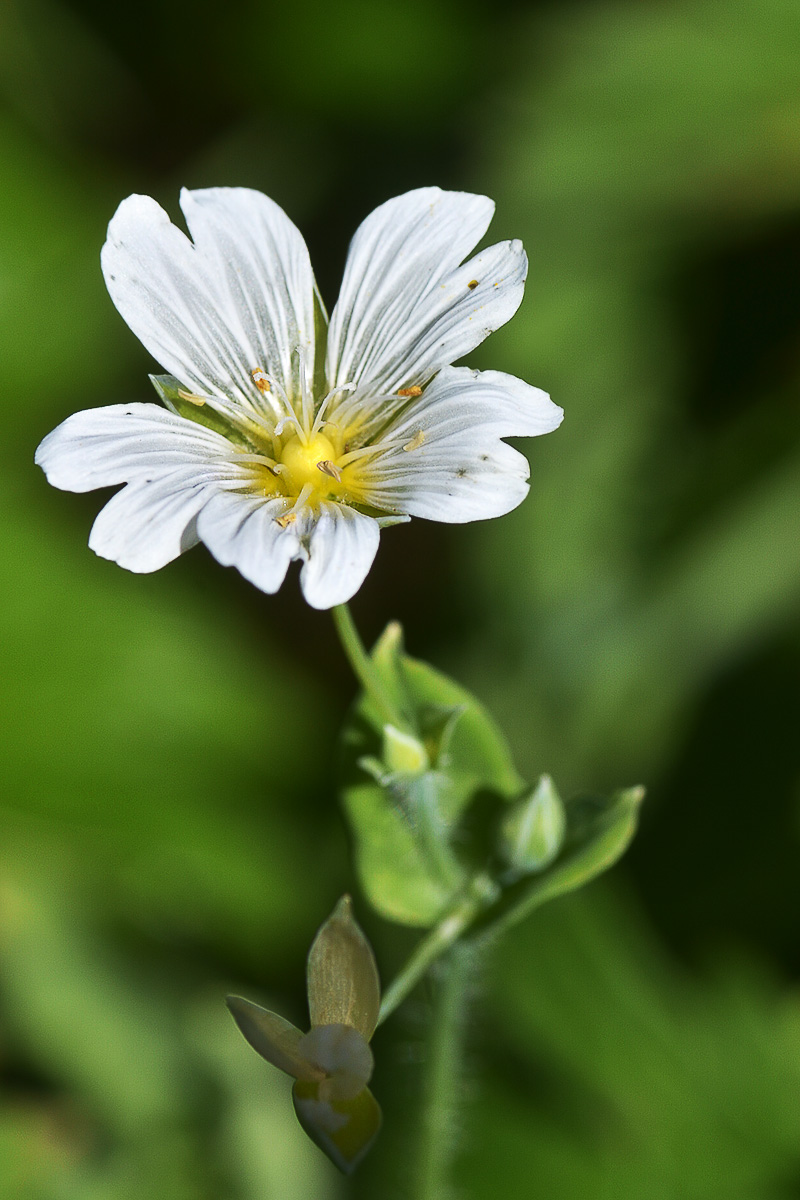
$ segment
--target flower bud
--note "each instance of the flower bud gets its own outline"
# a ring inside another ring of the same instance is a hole
[[[566,816],[564,806],[549,775],[542,775],[532,792],[515,803],[507,812],[501,824],[499,849],[503,858],[516,873],[523,874],[542,870],[557,856],[563,843],[566,831]]]
[[[372,948],[354,918],[350,896],[343,896],[317,934],[308,955],[307,976],[311,1029],[306,1035],[282,1017],[241,997],[228,996],[227,1005],[246,1040],[263,1058],[294,1078],[293,1098],[296,1114],[305,1132],[341,1170],[349,1175],[370,1147],[381,1127],[381,1109],[367,1086],[375,1063],[368,1043],[376,1027],[380,1008],[380,984]]]
[[[402,731],[389,723],[383,726],[383,759],[387,769],[392,774],[416,776],[422,774],[429,769],[430,763],[427,751],[421,741],[412,735]]]

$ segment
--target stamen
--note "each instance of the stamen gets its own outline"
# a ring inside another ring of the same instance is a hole
[[[325,423],[321,420],[332,398],[342,392],[351,392],[355,390],[357,386],[355,383],[347,382],[329,391],[322,401],[318,410],[312,427],[310,436],[312,437],[319,432]]]
[[[309,484],[305,484],[301,490],[290,510],[274,520],[284,529],[295,521],[299,512],[315,489]]]
[[[180,388],[178,390],[178,396],[188,402],[199,407],[204,406],[207,402],[205,397],[189,392]]]
[[[307,438],[301,424],[295,414],[291,416],[287,416],[281,419],[276,426],[274,432],[276,437],[280,437],[283,433],[287,425],[292,425],[300,438],[304,445],[307,444]]]
[[[259,443],[266,436],[274,442],[274,430],[271,422],[260,413],[251,408],[245,409],[241,404],[216,396],[201,397],[179,388],[179,395],[186,400],[199,406],[206,405],[217,413],[235,429],[249,439]]]
[[[272,388],[271,382],[265,371],[261,367],[251,370],[251,376],[257,388],[262,394],[270,392]]]
[[[324,474],[333,478],[338,482],[342,480],[342,472],[338,466],[330,460],[323,460],[317,463],[318,470]]]
[[[387,425],[408,403],[411,397],[394,393],[387,393],[370,397],[370,418],[364,422],[363,401],[359,398],[343,402],[335,411],[336,422],[340,429],[345,430],[354,418],[363,434],[368,427],[373,435]]]
[[[265,466],[273,475],[278,475],[284,470],[283,465],[266,456],[256,453],[234,451],[231,455],[231,460],[237,463],[251,463]]]
[[[309,435],[313,424],[313,399],[309,385],[308,358],[308,347],[299,344],[296,348],[299,361],[299,377],[301,396],[302,418],[304,429]]]
[[[419,429],[410,440],[402,446],[402,449],[407,452],[415,450],[422,446],[426,439],[426,435],[424,431]]]
[[[389,451],[398,449],[400,444],[396,441],[386,440],[350,450],[339,457],[338,464],[341,469],[364,457],[377,455]]]
[[[293,423],[298,434],[302,437],[304,432],[300,427],[296,413],[281,384],[261,367],[256,367],[251,372],[251,376],[258,390],[264,395],[269,395],[272,408],[275,416],[279,417],[282,409],[284,415],[281,421]],[[280,447],[277,441],[281,430],[285,425],[280,422],[276,428],[269,428],[269,433],[273,441],[274,447],[277,453]]]

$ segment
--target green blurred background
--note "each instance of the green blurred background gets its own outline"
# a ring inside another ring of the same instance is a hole
[[[614,877],[535,915],[485,964],[455,1135],[458,1196],[579,1200],[789,1200],[800,1195],[800,775],[796,750],[800,712],[800,8],[794,0],[628,0],[540,4],[467,0],[301,0],[293,3],[133,0],[3,0],[0,13],[0,387],[3,407],[3,731],[0,857],[0,1197],[4,1200],[404,1200],[430,1000],[423,988],[378,1036],[375,1090],[388,1112],[383,1137],[353,1181],[344,1183],[294,1124],[287,1079],[263,1065],[239,1037],[220,1000],[231,989],[304,1021],[304,953],[317,926],[354,877],[333,787],[337,730],[354,689],[327,617],[303,606],[295,578],[268,599],[198,549],[154,576],[131,576],[87,551],[88,530],[103,498],[51,491],[31,461],[40,437],[76,408],[151,398],[148,359],[105,295],[98,254],[116,204],[131,191],[151,193],[176,216],[178,187],[244,184],[280,201],[307,236],[323,295],[332,307],[350,234],[377,202],[424,183],[489,193],[499,204],[490,238],[522,237],[532,264],[520,315],[474,353],[472,365],[510,370],[551,391],[568,415],[558,434],[526,444],[533,465],[531,498],[505,520],[452,529],[420,522],[389,531],[354,611],[369,640],[391,616],[405,622],[408,646],[475,689],[507,729],[523,773],[552,772],[563,792],[645,782],[650,788],[639,839]],[[359,908],[387,978],[411,942]]]

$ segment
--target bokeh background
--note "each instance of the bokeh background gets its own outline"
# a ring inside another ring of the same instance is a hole
[[[573,1200],[789,1200],[800,1195],[800,697],[800,7],[792,0],[622,0],[538,3],[466,0],[195,0],[2,0],[0,19],[0,399],[2,403],[2,771],[0,807],[0,1197],[4,1200],[403,1200],[408,1190],[429,999],[423,989],[378,1036],[375,1090],[389,1114],[383,1137],[353,1182],[344,1183],[295,1126],[287,1080],[262,1064],[239,1037],[220,1002],[226,990],[243,992],[304,1022],[303,959],[317,925],[355,879],[333,785],[337,731],[354,689],[327,617],[303,606],[294,576],[275,599],[261,595],[199,548],[154,576],[133,576],[91,555],[85,540],[103,498],[53,492],[31,462],[37,441],[74,409],[149,398],[149,360],[107,299],[98,263],[107,221],[125,194],[149,192],[177,216],[178,187],[236,183],[261,188],[283,205],[307,236],[323,295],[332,307],[350,234],[377,202],[424,183],[489,193],[498,201],[491,239],[522,237],[532,264],[520,315],[472,356],[471,365],[509,370],[550,391],[568,414],[558,434],[525,444],[533,465],[531,498],[505,520],[449,529],[420,522],[386,532],[378,560],[353,607],[368,640],[392,617],[405,622],[408,646],[474,688],[507,729],[523,773],[552,772],[563,792],[645,782],[650,790],[637,843],[611,878],[538,914],[509,937],[481,975],[455,1139],[458,1196]],[[364,911],[359,909],[388,978],[412,939]]]

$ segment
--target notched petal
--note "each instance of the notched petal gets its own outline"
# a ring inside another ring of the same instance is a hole
[[[308,1081],[321,1081],[326,1074],[321,1068],[308,1061],[300,1049],[304,1036],[302,1031],[278,1015],[238,996],[228,996],[225,1001],[242,1034],[255,1051],[273,1065],[296,1079]]]
[[[319,931],[309,952],[307,969],[309,1009],[312,1027],[324,1025],[348,1025],[355,1029],[368,1041],[371,1037],[377,1024],[380,1002],[380,986],[376,962],[370,944],[352,915],[352,902],[349,896],[344,896]]]

